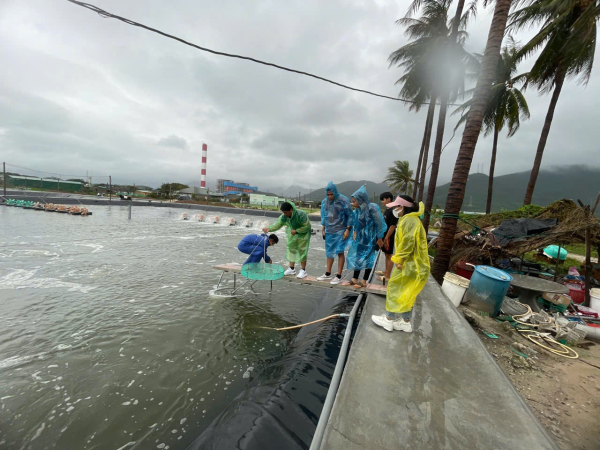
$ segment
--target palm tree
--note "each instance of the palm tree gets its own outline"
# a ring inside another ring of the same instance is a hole
[[[512,137],[520,126],[520,119],[526,120],[531,116],[523,93],[515,86],[520,82],[524,82],[527,74],[515,75],[517,67],[519,48],[512,36],[508,36],[508,41],[499,58],[493,83],[484,114],[482,131],[486,136],[493,132],[493,142],[488,185],[488,192],[486,208],[486,214],[490,214],[493,192],[494,173],[499,134],[506,124],[508,128],[508,137]],[[472,100],[468,100],[454,112],[464,112],[456,126],[455,130],[466,121]]]
[[[397,80],[396,84],[403,84],[399,96],[413,101],[409,109],[418,112],[424,102],[429,101],[427,117],[417,167],[417,174],[412,196],[422,198],[425,172],[422,168],[426,167],[436,102],[435,85],[440,82],[439,62],[442,58],[440,53],[444,47],[449,34],[447,25],[448,9],[452,0],[414,0],[404,18],[397,20],[396,24],[406,27],[405,33],[411,42],[395,51],[388,58],[390,67],[394,65],[404,70],[404,75]],[[422,7],[424,12],[421,18],[417,19],[410,17]]]
[[[538,88],[542,93],[553,92],[538,145],[524,201],[525,206],[531,204],[532,198],[540,168],[543,154],[552,122],[555,110],[565,79],[570,76],[579,77],[583,84],[587,83],[591,74],[596,46],[596,23],[600,17],[600,8],[597,0],[517,0],[517,4],[526,6],[512,14],[510,26],[517,30],[538,23],[542,23],[542,29],[520,50],[520,57],[525,57],[541,50],[539,55],[529,74],[529,82]]]
[[[464,82],[467,69],[474,69],[479,65],[475,57],[467,52],[463,48],[467,35],[464,29],[470,17],[474,12],[476,1],[472,3],[471,7],[463,16],[464,0],[459,0],[449,35],[446,40],[438,62],[437,71],[439,75],[439,81],[436,85],[437,92],[439,92],[440,106],[430,177],[425,205],[425,216],[423,223],[426,230],[428,229],[431,209],[435,193],[444,134],[448,103],[453,99],[464,95]],[[422,170],[422,177],[427,170]]]
[[[404,192],[406,195],[411,184],[414,180],[413,177],[413,170],[409,169],[409,161],[394,161],[394,166],[389,168],[388,169],[388,174],[384,181],[386,182],[393,192],[398,193]]]
[[[493,82],[511,4],[511,0],[496,0],[495,9],[481,66],[481,70],[477,81],[469,114],[467,118],[446,202],[432,274],[441,285],[444,275],[448,269],[454,242],[458,214],[462,206],[467,181],[475,148],[482,126],[487,102]]]

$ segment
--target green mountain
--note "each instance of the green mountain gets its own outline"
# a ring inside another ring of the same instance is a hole
[[[600,168],[593,168],[582,166],[567,166],[550,170],[540,171],[536,185],[532,203],[541,206],[546,206],[553,202],[564,198],[571,199],[575,201],[580,200],[585,204],[593,204],[600,190]],[[494,177],[492,212],[518,209],[522,204],[527,185],[530,177],[530,171]],[[487,200],[488,182],[489,178],[486,174],[477,173],[469,175],[462,210],[473,212],[484,212]],[[443,209],[449,189],[449,183],[436,188],[434,203]]]
[[[573,165],[564,167],[540,171],[533,197],[533,203],[540,206],[546,206],[557,200],[565,198],[575,200],[580,200],[585,204],[593,204],[600,190],[600,168]],[[522,206],[523,199],[531,172],[527,171],[494,177],[494,192],[492,206],[492,212],[517,209]],[[484,174],[477,173],[469,175],[462,210],[473,212],[485,212],[489,177]],[[339,192],[349,197],[362,185],[366,185],[367,190],[373,201],[378,202],[380,193],[390,190],[386,183],[376,183],[371,181],[361,180],[336,183]],[[449,189],[449,183],[437,187],[434,199],[434,206],[444,207]],[[325,185],[323,187],[303,196],[302,199],[321,201],[325,196]],[[600,206],[596,212],[600,213]]]
[[[375,202],[379,202],[379,195],[384,192],[389,191],[389,188],[386,183],[377,183],[365,180],[358,181],[347,181],[339,183],[335,183],[337,188],[340,193],[350,198],[353,193],[363,185],[366,185],[367,191],[371,197],[371,201]],[[325,198],[325,185],[321,188],[306,194],[306,200],[313,200],[320,201]]]

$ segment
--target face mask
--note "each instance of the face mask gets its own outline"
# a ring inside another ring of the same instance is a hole
[[[402,212],[402,210],[393,210],[393,215],[397,218],[399,218]]]

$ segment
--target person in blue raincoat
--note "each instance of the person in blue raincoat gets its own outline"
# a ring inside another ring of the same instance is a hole
[[[353,287],[358,289],[366,287],[370,274],[375,262],[377,250],[383,246],[383,238],[387,229],[387,226],[380,208],[378,205],[369,201],[369,197],[365,187],[361,186],[352,196],[351,202],[354,209],[353,234],[353,241],[347,257],[347,265],[349,270],[354,270],[352,282]],[[363,279],[360,283],[358,279],[361,270],[365,270]]]
[[[241,252],[249,255],[248,259],[243,263],[246,264],[260,262],[264,258],[265,262],[270,264],[272,261],[267,252],[267,247],[277,244],[279,240],[277,236],[273,234],[270,236],[266,234],[250,234],[243,238],[238,245],[238,250]]]
[[[320,281],[331,280],[330,284],[340,284],[342,273],[345,262],[345,252],[350,246],[353,240],[349,239],[353,223],[353,215],[350,203],[347,197],[339,193],[334,183],[330,181],[326,188],[326,197],[321,204],[321,216],[322,234],[325,241],[325,245],[327,261],[327,268],[325,274],[316,279]],[[331,272],[336,254],[338,257],[338,268],[337,275],[332,279]]]

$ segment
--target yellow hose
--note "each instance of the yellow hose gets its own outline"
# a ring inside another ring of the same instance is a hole
[[[335,314],[311,322],[294,326],[280,328],[264,327],[258,327],[262,329],[267,329],[279,331],[289,330],[303,327],[312,324],[324,321],[332,318],[345,316],[341,314]]]
[[[518,330],[524,337],[539,346],[545,349],[550,352],[563,357],[571,359],[577,359],[579,356],[577,352],[571,348],[557,341],[550,337],[533,330]],[[534,339],[541,339],[551,343],[553,345],[559,346],[564,351],[557,350],[553,348],[546,346]],[[570,353],[575,354],[571,357]]]

